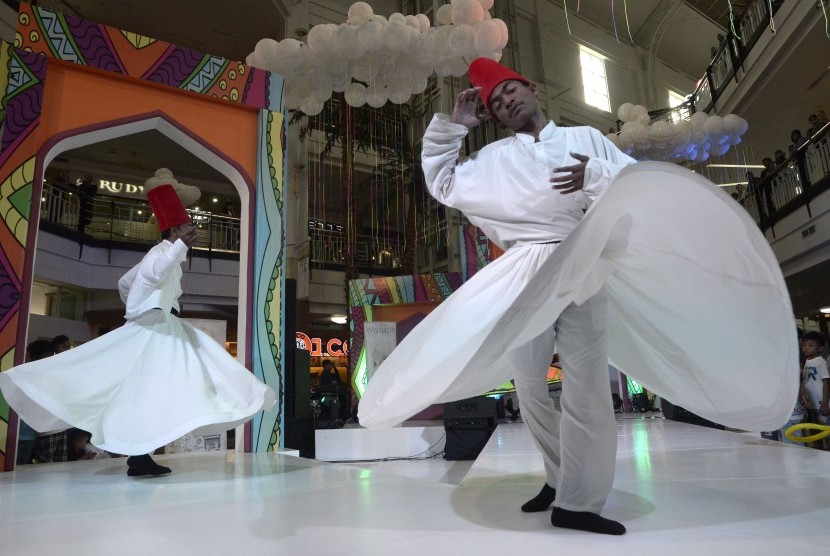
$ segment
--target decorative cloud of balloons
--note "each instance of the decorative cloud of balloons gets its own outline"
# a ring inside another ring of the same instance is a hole
[[[748,122],[735,114],[729,114],[723,117],[699,112],[694,113],[689,120],[668,121],[660,120],[650,123],[650,117],[647,110],[644,106],[625,103],[619,107],[617,116],[623,123],[619,133],[610,133],[606,136],[624,152],[640,160],[666,160],[704,162],[712,156],[721,156],[726,154],[731,146],[739,144],[748,128]]]
[[[346,101],[349,105],[380,107],[388,101],[399,104],[408,101],[411,95],[422,92],[427,87],[427,79],[433,72],[440,77],[465,75],[471,60],[477,57],[488,57],[499,61],[508,39],[508,29],[503,21],[489,14],[495,0],[453,0],[436,11],[437,27],[432,27],[429,18],[423,14],[413,15],[393,14],[388,18],[373,13],[372,7],[365,2],[356,2],[348,9],[348,20],[341,24],[317,24],[310,29],[306,42],[290,38],[281,41],[261,39],[246,60],[247,64],[283,75],[286,79],[285,104],[286,108],[297,108],[309,115],[318,115],[333,92],[344,92]]]

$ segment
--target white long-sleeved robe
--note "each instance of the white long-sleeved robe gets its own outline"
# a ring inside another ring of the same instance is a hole
[[[117,454],[136,455],[148,453],[188,433],[203,434],[228,430],[248,420],[260,410],[269,410],[275,402],[275,392],[256,378],[208,335],[170,313],[171,308],[179,309],[181,266],[188,248],[181,240],[172,243],[165,240],[157,245],[119,281],[119,292],[126,305],[127,324],[78,347],[48,358],[18,366],[0,374],[0,388],[9,404],[25,422],[42,432],[73,426],[91,432],[91,442],[97,447]]]
[[[424,137],[423,162],[428,186],[437,199],[461,210],[507,252],[475,275],[410,333],[375,373],[360,403],[360,423],[380,427],[394,425],[429,405],[477,395],[512,378],[511,352],[548,330],[568,304],[581,304],[605,287],[609,298],[608,339],[610,361],[649,389],[710,420],[744,430],[774,430],[787,421],[797,393],[798,349],[789,296],[778,264],[765,238],[745,210],[705,178],[672,164],[645,162],[635,164],[597,132],[584,128],[545,128],[566,150],[590,156],[585,191],[566,196],[550,189],[550,169],[576,161],[539,155],[544,147],[521,135],[493,143],[459,164],[455,164],[466,129],[436,116]],[[579,213],[593,196],[596,200],[580,221]],[[541,243],[565,238],[554,248]]]

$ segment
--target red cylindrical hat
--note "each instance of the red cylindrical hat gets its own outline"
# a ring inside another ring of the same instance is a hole
[[[489,98],[496,86],[505,81],[514,80],[529,84],[531,83],[528,79],[493,60],[488,58],[477,58],[471,62],[468,72],[470,83],[475,87],[481,87],[480,96],[483,103],[488,110],[490,109],[490,102]]]
[[[174,188],[171,184],[164,184],[154,187],[146,192],[147,197],[157,221],[160,231],[164,231],[168,229],[192,221]]]

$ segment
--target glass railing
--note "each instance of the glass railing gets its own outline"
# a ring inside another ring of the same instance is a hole
[[[157,243],[160,236],[158,227],[148,205],[140,200],[122,199],[99,195],[84,197],[76,188],[44,184],[41,198],[40,219],[56,232],[76,235],[92,243],[96,241],[143,247]],[[240,246],[240,220],[237,218],[198,211],[188,210],[197,228],[197,243],[193,249],[213,252],[238,253]]]

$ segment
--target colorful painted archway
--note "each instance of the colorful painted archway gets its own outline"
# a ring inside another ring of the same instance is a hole
[[[283,198],[285,134],[282,106],[283,77],[232,61],[21,3],[15,45],[2,45],[0,68],[5,68],[5,114],[0,155],[0,372],[23,361],[43,171],[53,156],[70,144],[92,142],[96,134],[107,133],[112,137],[133,133],[140,129],[157,129],[226,175],[235,186],[243,203],[243,232],[249,247],[240,257],[240,305],[239,356],[256,375],[281,393],[283,376],[284,230]],[[282,401],[277,408],[252,422],[245,443],[247,450],[264,451],[281,445]],[[0,455],[6,470],[13,467],[12,455],[16,441],[16,416],[0,398]]]

